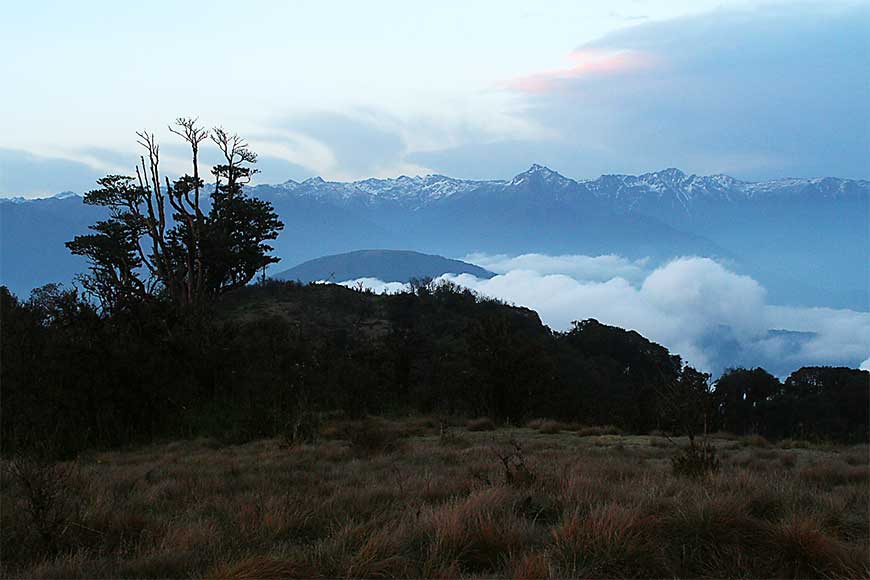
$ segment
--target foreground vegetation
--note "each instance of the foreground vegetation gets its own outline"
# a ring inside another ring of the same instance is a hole
[[[42,465],[4,462],[2,472],[2,575],[47,578],[182,577],[261,578],[296,577],[870,577],[870,471],[867,446],[820,447],[788,440],[774,446],[761,438],[713,437],[722,465],[718,473],[698,478],[676,477],[671,468],[672,442],[661,436],[598,435],[615,430],[536,420],[523,428],[492,430],[487,420],[447,427],[429,418],[401,420],[332,420],[322,425],[317,443],[290,445],[283,439],[267,439],[231,447],[210,439],[170,443],[131,450],[83,454],[77,461]]]

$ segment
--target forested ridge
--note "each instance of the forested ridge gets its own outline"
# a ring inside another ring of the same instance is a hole
[[[851,441],[866,441],[868,425],[868,372],[850,369],[809,367],[797,370],[783,383],[761,369],[729,371],[714,383],[660,346],[635,333],[586,319],[567,332],[550,331],[531,310],[506,305],[449,284],[416,284],[407,292],[385,296],[339,286],[270,281],[236,290],[197,310],[148,303],[106,316],[72,290],[47,286],[23,302],[2,288],[2,429],[4,454],[32,448],[66,456],[88,447],[109,447],[172,438],[205,435],[235,442],[285,434],[303,415],[333,413],[348,415],[428,413],[490,417],[499,422],[517,424],[536,416],[618,427],[638,434],[655,429],[683,431],[684,410],[670,408],[674,394],[698,396],[692,428],[725,429],[738,434],[757,433],[769,438],[794,437]]]

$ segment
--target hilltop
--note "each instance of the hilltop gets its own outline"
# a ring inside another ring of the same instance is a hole
[[[273,279],[307,282],[327,281],[340,282],[365,278],[375,278],[385,282],[399,282],[406,283],[414,279],[435,278],[448,273],[457,274],[468,273],[480,278],[492,278],[495,274],[478,266],[463,261],[410,251],[398,250],[359,250],[353,252],[323,257],[308,261],[273,275]]]

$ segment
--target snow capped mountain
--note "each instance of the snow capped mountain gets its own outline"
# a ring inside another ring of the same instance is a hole
[[[726,175],[694,176],[673,168],[637,175],[603,175],[595,179],[575,180],[537,163],[509,180],[467,180],[436,174],[343,182],[327,181],[319,177],[253,187],[251,194],[271,202],[286,226],[274,247],[286,266],[330,254],[339,254],[363,248],[409,249],[458,257],[472,251],[517,255],[525,253],[604,255],[610,254],[664,261],[674,256],[695,255],[726,259],[763,284],[777,303],[870,309],[867,278],[870,242],[870,181],[823,178],[746,182]],[[84,204],[79,196],[66,191],[53,197],[27,200],[0,199],[0,281],[22,294],[46,282],[70,280],[86,266],[63,245],[104,215],[100,208]]]
[[[83,198],[80,194],[70,191],[64,191],[48,197],[42,198],[26,198],[21,196],[0,198],[0,202],[4,202],[18,204],[24,204],[39,200],[64,200],[72,198]]]
[[[380,206],[393,204],[406,208],[417,208],[451,198],[479,194],[501,195],[532,194],[537,198],[568,199],[595,198],[619,211],[649,211],[652,206],[665,210],[691,213],[697,204],[750,202],[762,200],[791,198],[832,199],[857,196],[866,197],[870,192],[870,181],[841,179],[831,177],[803,179],[789,178],[763,182],[746,182],[722,174],[703,176],[685,173],[675,168],[637,175],[603,175],[595,179],[574,180],[542,165],[536,164],[509,180],[474,180],[458,179],[436,174],[421,176],[382,179],[374,178],[351,182],[332,182],[316,177],[299,182],[291,180],[278,185],[258,186],[264,190],[311,197],[323,201],[345,205]]]
[[[431,174],[424,176],[403,176],[386,179],[371,178],[352,182],[328,182],[319,177],[310,178],[300,182],[291,180],[275,186],[258,186],[259,188],[276,189],[288,193],[307,196],[320,200],[329,202],[360,203],[364,205],[378,205],[383,203],[396,202],[404,206],[418,206],[449,197],[458,193],[465,193],[479,188],[483,184],[503,184],[503,181],[482,182],[456,179],[441,175]]]

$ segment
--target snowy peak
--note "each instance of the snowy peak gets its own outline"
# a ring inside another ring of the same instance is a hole
[[[403,175],[393,178],[372,178],[348,182],[327,181],[318,176],[298,182],[291,179],[277,185],[261,185],[254,188],[254,194],[280,198],[294,196],[316,199],[323,202],[346,206],[379,208],[394,207],[417,209],[451,199],[494,196],[517,200],[528,199],[536,203],[569,202],[579,206],[594,200],[614,210],[658,214],[669,211],[687,215],[700,204],[758,203],[768,201],[789,203],[793,200],[816,200],[865,199],[870,197],[870,181],[842,179],[831,177],[809,178],[787,178],[763,182],[742,181],[723,174],[704,176],[686,173],[674,167],[638,175],[611,174],[585,180],[573,180],[541,164],[534,164],[509,180],[474,180],[454,178],[438,174],[411,176]],[[73,192],[66,191],[46,199],[65,200],[81,196]],[[4,202],[26,203],[33,200],[5,198]]]
[[[569,185],[577,185],[575,181],[565,177],[557,172],[552,170],[545,166],[537,164],[533,164],[528,170],[515,176],[507,185],[515,187],[520,186],[545,186],[547,185],[562,188]]]
[[[417,209],[451,199],[463,199],[469,196],[506,196],[511,199],[528,198],[536,203],[565,202],[582,205],[594,199],[616,211],[684,215],[691,214],[698,205],[744,203],[789,199],[830,200],[870,196],[870,181],[849,180],[829,177],[805,179],[790,178],[764,182],[746,182],[721,174],[703,176],[686,173],[674,167],[638,175],[603,175],[595,179],[575,181],[543,165],[533,164],[529,169],[508,180],[493,180],[487,181],[459,179],[437,174],[410,176],[404,175],[394,178],[371,178],[350,182],[327,181],[319,177],[312,177],[300,183],[292,180],[273,186],[260,186],[280,196],[289,195],[308,197],[344,206],[379,208],[394,207]]]
[[[70,191],[64,191],[52,196],[55,199],[63,200],[65,199],[81,197],[80,195],[74,192]]]

